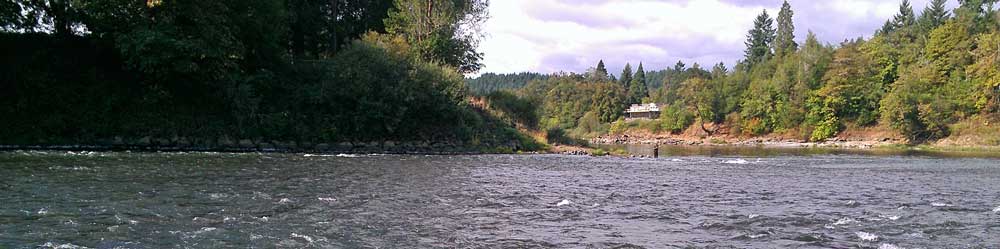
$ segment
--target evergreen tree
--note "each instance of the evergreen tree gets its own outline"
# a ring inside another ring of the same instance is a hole
[[[922,13],[918,22],[923,32],[926,33],[941,25],[950,18],[950,14],[945,8],[946,0],[932,0],[932,2],[926,7]]]
[[[673,71],[678,72],[683,72],[686,68],[686,64],[679,60],[674,66]]]
[[[608,75],[609,75],[603,60],[600,60],[597,66],[592,73],[592,77],[597,80],[602,81],[609,79]]]
[[[627,90],[630,89],[630,85],[633,77],[631,66],[628,62],[624,68],[621,74],[619,81],[623,88]]]
[[[775,39],[775,31],[772,18],[767,13],[765,9],[754,21],[754,28],[750,30],[747,36],[745,56],[745,62],[749,64],[750,67],[764,61],[772,55],[771,44]]]
[[[793,18],[794,13],[789,3],[785,0],[777,17],[777,31],[776,38],[774,42],[774,50],[776,57],[780,58],[797,50],[798,45],[794,40],[794,27]]]
[[[970,25],[971,30],[970,31],[974,33],[979,33],[991,28],[997,28],[1000,24],[1000,19],[995,19],[1000,17],[994,15],[999,15],[994,6],[998,0],[960,0],[960,6],[954,11],[957,19]]]
[[[886,35],[893,32],[895,29],[894,25],[891,20],[886,20],[886,21],[881,28],[876,31],[876,34],[885,35]]]
[[[903,0],[899,8],[899,13],[893,17],[893,22],[895,29],[897,29],[911,26],[911,25],[915,24],[915,15],[912,7],[909,0]]]
[[[642,63],[640,63],[635,73],[630,86],[628,97],[628,104],[641,104],[644,98],[649,96],[647,85],[645,72]]]

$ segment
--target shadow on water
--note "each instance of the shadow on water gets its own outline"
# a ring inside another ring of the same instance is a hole
[[[674,145],[629,144],[631,145],[601,145],[597,147],[606,150],[624,152],[628,155],[639,157],[668,157],[691,156],[708,156],[712,157],[729,156],[764,157],[797,156],[832,155],[892,156],[936,157],[949,158],[971,157],[978,158],[1000,158],[1000,153],[987,151],[936,151],[917,149],[893,148],[860,149],[840,148],[800,147],[739,146],[696,146]]]

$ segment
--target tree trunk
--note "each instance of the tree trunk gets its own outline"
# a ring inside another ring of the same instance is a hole
[[[65,0],[53,0],[49,2],[49,9],[48,13],[52,16],[53,22],[54,30],[57,35],[64,36],[72,34],[70,18],[69,17],[69,3],[65,2]]]
[[[713,130],[710,130],[705,127],[706,122],[702,121],[700,125],[701,129],[705,132],[710,136],[714,135],[715,131],[717,131],[717,129]]]

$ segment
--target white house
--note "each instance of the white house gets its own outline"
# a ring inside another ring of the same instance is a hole
[[[660,108],[657,104],[653,103],[647,104],[634,104],[629,107],[625,112],[625,117],[627,121],[635,120],[640,119],[655,119],[659,117],[661,112]]]

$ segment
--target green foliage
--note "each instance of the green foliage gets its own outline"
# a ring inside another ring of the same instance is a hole
[[[816,124],[814,129],[810,136],[810,141],[823,141],[836,135],[840,130],[840,124],[838,118],[833,114],[828,112],[822,117],[820,122]]]
[[[978,88],[975,95],[976,101],[976,107],[987,113],[995,113],[1000,111],[1000,33],[992,33],[979,35],[976,40],[977,48],[973,52],[975,58],[975,62],[967,67],[967,73],[975,83]]]
[[[751,67],[770,58],[773,53],[771,46],[775,39],[775,30],[773,26],[773,21],[765,9],[754,21],[754,27],[749,32],[747,36],[745,56],[744,62],[749,64]]]
[[[578,126],[582,117],[589,112],[593,112],[600,122],[606,123],[620,118],[624,110],[623,104],[625,97],[625,90],[618,84],[606,81],[595,82],[578,75],[567,75],[549,78],[548,80],[535,82],[520,91],[528,98],[542,99],[541,110],[541,127],[546,129],[551,128],[560,128],[568,130]]]
[[[508,91],[498,91],[485,96],[491,109],[499,110],[501,113],[500,117],[507,119],[512,123],[516,122],[524,125],[529,128],[537,128],[539,119],[536,107],[538,103],[535,103],[524,98],[519,97],[515,93]]]
[[[707,70],[678,61],[673,67],[657,71],[627,65],[617,81],[601,61],[585,74],[485,74],[473,80],[461,76],[479,70],[483,55],[475,50],[480,36],[478,27],[487,16],[486,0],[389,0],[355,1],[300,0],[140,1],[118,0],[65,1],[43,0],[33,1],[0,0],[0,48],[4,55],[0,75],[0,142],[37,143],[91,141],[119,136],[127,139],[188,137],[319,142],[444,141],[487,146],[510,152],[539,146],[510,125],[517,124],[554,132],[553,139],[591,136],[634,129],[679,133],[696,123],[723,123],[737,133],[760,135],[772,132],[796,132],[817,141],[836,136],[845,127],[887,125],[917,142],[949,136],[955,123],[974,116],[993,117],[1000,109],[1000,46],[998,14],[992,7],[996,0],[963,0],[951,16],[941,0],[933,0],[918,18],[907,0],[870,40],[848,40],[836,47],[820,43],[811,31],[801,46],[795,43],[792,7],[785,1],[775,20],[763,11],[747,34],[745,59],[729,68],[720,63]],[[626,122],[621,119],[628,104],[658,102],[665,107],[659,120]],[[467,99],[469,91],[485,97]]]
[[[621,103],[625,102],[625,91],[621,86],[607,83],[599,83],[592,86],[594,91],[591,98],[593,100],[591,108],[601,122],[610,122],[623,116],[623,109]]]
[[[590,80],[595,81],[606,81],[610,79],[610,76],[603,61],[604,60],[600,60],[595,68],[594,67],[588,75]]]
[[[633,80],[633,74],[631,65],[627,63],[623,69],[623,71],[619,79],[619,84],[625,89],[631,89],[631,84]]]
[[[794,28],[793,17],[794,13],[790,5],[787,1],[784,1],[776,20],[777,24],[777,31],[775,39],[773,43],[773,50],[776,55],[776,57],[781,58],[796,51],[798,45],[794,40]]]
[[[824,78],[826,83],[823,87],[816,91],[814,97],[818,98],[811,105],[810,115],[817,126],[812,136],[815,139],[825,139],[835,134],[839,129],[841,120],[849,120],[861,125],[869,125],[875,122],[878,116],[879,103],[885,91],[872,60],[863,53],[861,40],[842,44],[841,48],[837,50],[829,70]]]
[[[467,44],[475,43],[472,36],[447,36],[467,43],[459,44],[414,42],[406,36],[383,34],[382,21],[388,14],[392,1],[251,0],[247,1],[154,1],[95,0],[91,1],[16,1],[16,6],[32,8],[13,22],[0,12],[3,31],[51,33],[0,33],[4,65],[0,70],[0,115],[11,118],[0,119],[0,143],[31,144],[102,143],[117,137],[132,143],[136,141],[185,140],[203,146],[212,146],[216,140],[289,141],[299,144],[396,141],[441,142],[473,146],[505,148],[515,151],[539,149],[541,145],[497,118],[466,103],[467,90],[456,66],[468,66],[475,63],[453,63],[441,49],[475,53]],[[484,11],[485,2],[454,2],[453,8],[429,9],[434,16],[459,14],[459,18],[435,19],[440,30],[452,31]],[[533,104],[510,96],[498,96],[492,100],[519,122],[537,123]]]
[[[903,0],[899,8],[899,13],[893,17],[893,23],[896,29],[910,26],[915,24],[915,15],[912,7],[909,0]]]
[[[629,85],[627,102],[624,103],[633,104],[642,104],[644,98],[649,96],[646,79],[645,71],[642,63],[640,63]]]
[[[619,119],[612,123],[609,130],[609,133],[614,134],[621,134],[627,131],[628,129],[628,122],[627,122],[623,119]]]
[[[946,0],[932,0],[928,5],[923,11],[920,16],[918,22],[922,31],[926,33],[932,30],[945,23],[950,17],[950,13],[945,8]]]
[[[663,130],[673,133],[677,133],[681,132],[694,123],[695,119],[694,115],[688,111],[673,105],[672,105],[665,108],[662,112],[659,121]]]
[[[481,60],[483,55],[476,51],[478,35],[474,32],[477,26],[484,22],[488,15],[487,6],[489,2],[482,0],[394,0],[394,7],[385,21],[387,32],[405,37],[414,48],[424,59],[436,61],[456,68],[463,73],[477,72],[482,67]]]

